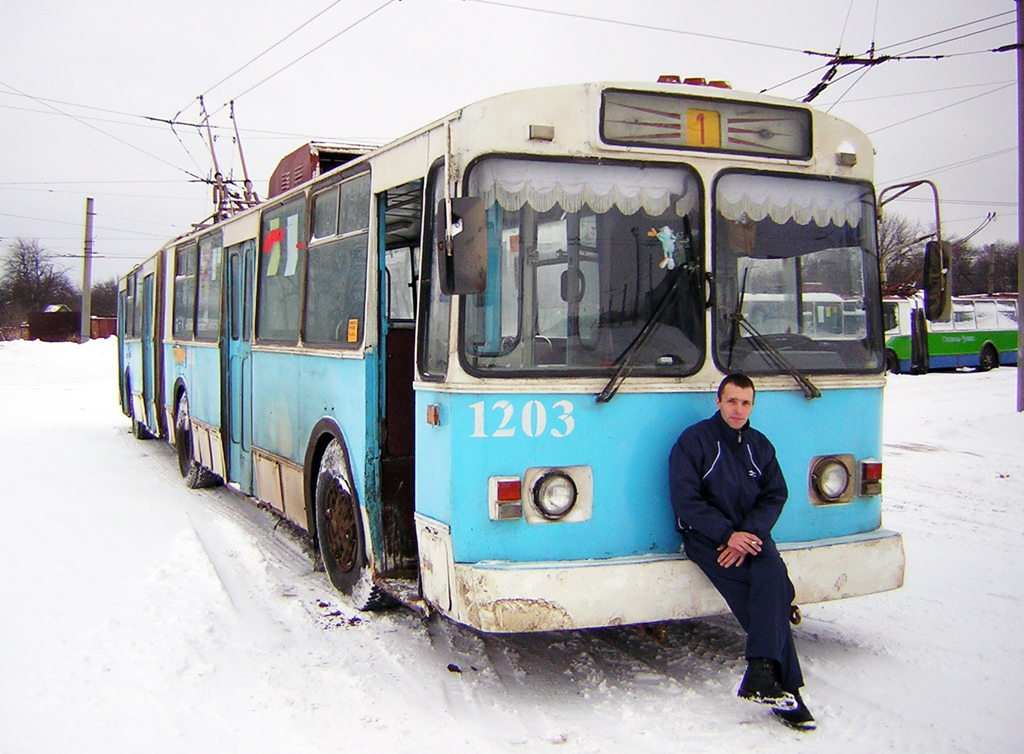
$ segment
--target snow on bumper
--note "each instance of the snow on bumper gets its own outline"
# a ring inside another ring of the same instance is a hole
[[[588,561],[532,563],[486,562],[472,564],[454,563],[448,526],[417,514],[423,597],[438,611],[460,623],[485,632],[508,633],[573,629],[658,622],[727,613],[725,602],[699,569],[682,555],[661,555]],[[820,542],[779,544],[797,593],[797,603],[808,604],[881,592],[902,587],[905,561],[901,534],[885,530]]]

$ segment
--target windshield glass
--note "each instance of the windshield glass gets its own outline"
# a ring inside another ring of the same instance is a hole
[[[756,374],[780,373],[784,369],[771,352],[773,346],[795,368],[808,372],[853,372],[880,371],[882,363],[881,323],[872,188],[863,184],[732,172],[721,177],[715,187],[714,242],[714,270],[717,306],[714,321],[715,358],[721,369]]]
[[[487,210],[489,261],[486,292],[466,297],[461,347],[467,368],[501,374],[542,371],[609,373],[647,326],[642,345],[629,357],[635,373],[675,374],[695,372],[703,360],[704,304],[698,250],[703,247],[701,187],[694,173],[685,167],[644,167],[492,158],[475,164],[469,178],[469,194],[482,197]]]

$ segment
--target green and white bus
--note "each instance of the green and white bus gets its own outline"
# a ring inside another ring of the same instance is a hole
[[[924,301],[920,295],[886,297],[883,303],[883,312],[886,342],[886,365],[890,372],[924,373],[930,370],[972,367],[985,371],[1003,365],[1017,365],[1018,313],[1015,297],[1007,296],[965,296],[953,298],[951,320],[926,322],[923,315]]]

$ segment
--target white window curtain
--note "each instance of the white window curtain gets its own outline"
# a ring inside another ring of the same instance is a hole
[[[831,181],[781,178],[776,176],[762,176],[746,174],[732,174],[723,177],[716,185],[715,210],[729,221],[738,222],[746,220],[760,221],[768,217],[778,225],[793,221],[800,225],[815,224],[821,228],[828,225],[858,227],[863,216],[863,202],[867,200],[868,189],[862,185]]]
[[[566,212],[578,212],[585,206],[597,213],[604,213],[614,207],[625,215],[631,215],[642,209],[652,216],[660,216],[674,204],[674,211],[680,217],[695,211],[699,204],[699,190],[696,181],[685,169],[655,168],[507,159],[488,159],[475,166],[470,177],[470,194],[483,198],[486,207],[496,202],[506,211],[517,211],[526,204],[543,213],[558,204]]]

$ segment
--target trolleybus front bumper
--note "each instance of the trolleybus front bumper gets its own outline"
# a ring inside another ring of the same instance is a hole
[[[697,566],[680,553],[582,561],[521,563],[509,562],[454,563],[449,528],[444,524],[417,514],[423,596],[437,610],[458,622],[484,632],[505,633],[559,630],[650,623],[727,613],[729,608]],[[903,583],[905,560],[901,534],[881,529],[864,534],[811,542],[778,544],[797,593],[797,604],[808,604],[898,589]]]

